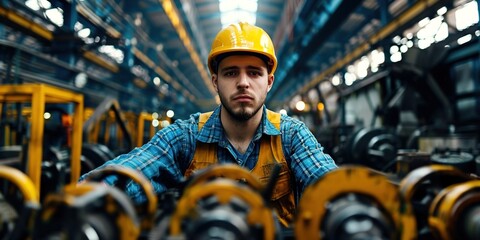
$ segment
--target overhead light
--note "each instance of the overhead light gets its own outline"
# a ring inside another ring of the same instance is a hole
[[[447,11],[447,7],[443,6],[443,7],[437,10],[437,14],[440,15],[444,15]]]
[[[430,21],[430,18],[427,17],[418,22],[419,27],[423,27],[427,25]]]
[[[169,110],[166,112],[166,116],[170,118],[172,118],[174,115],[174,111],[173,110]]]
[[[297,102],[295,106],[298,111],[301,111],[305,110],[306,105],[305,102],[300,100],[300,101]]]
[[[50,119],[51,117],[51,113],[47,112],[45,112],[44,115],[44,119]]]
[[[156,86],[160,86],[161,81],[159,77],[155,77],[153,80],[153,82]]]
[[[45,15],[55,24],[60,27],[63,26],[64,22],[63,11],[61,8],[52,8],[45,11]]]
[[[156,45],[156,50],[158,51],[162,51],[164,46],[162,46],[164,45],[160,43]]]
[[[455,23],[456,29],[460,31],[465,29],[479,22],[479,17],[478,6],[476,1],[471,1],[471,2],[464,4],[462,7],[455,11]]]
[[[75,77],[74,82],[75,87],[79,88],[83,88],[87,83],[88,81],[87,74],[83,72],[79,72]]]
[[[340,78],[339,74],[337,74],[333,76],[331,80],[331,81],[334,86],[338,86],[340,83]]]
[[[85,28],[80,30],[77,32],[77,35],[81,38],[86,38],[91,34],[91,30],[89,28]]]
[[[141,13],[137,13],[135,16],[134,23],[135,26],[140,26],[142,23],[142,15]]]
[[[472,40],[472,35],[468,34],[464,36],[463,36],[458,39],[457,38],[457,42],[460,46],[461,45],[471,40]]]
[[[159,120],[157,119],[153,119],[152,122],[152,126],[154,127],[158,127],[159,125]]]
[[[257,0],[245,0],[241,1],[235,0],[219,0],[219,9],[221,13],[221,19],[222,27],[225,27],[233,23],[237,23],[241,21],[243,22],[247,22],[253,25],[256,23],[256,14],[258,6]]]

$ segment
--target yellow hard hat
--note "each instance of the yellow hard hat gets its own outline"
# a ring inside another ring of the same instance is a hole
[[[216,71],[217,57],[222,54],[236,52],[249,52],[259,54],[264,56],[268,59],[267,66],[268,64],[269,75],[273,75],[277,66],[277,57],[276,59],[273,43],[270,37],[262,28],[246,23],[241,22],[236,24],[232,24],[220,31],[216,36],[212,44],[211,50],[208,57],[208,67],[212,75]]]

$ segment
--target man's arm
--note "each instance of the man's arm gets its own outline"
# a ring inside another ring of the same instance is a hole
[[[314,182],[326,173],[338,167],[331,156],[323,152],[324,149],[304,123],[291,118],[285,122],[285,125],[283,131],[284,139],[281,139],[287,143],[284,146],[285,155],[297,182],[297,190],[301,193],[305,188],[305,187]]]
[[[181,182],[183,175],[178,163],[176,159],[184,159],[185,137],[184,131],[180,125],[176,124],[172,124],[156,133],[154,137],[147,143],[141,147],[136,148],[125,154],[120,155],[94,170],[102,169],[110,165],[119,165],[140,171],[151,183],[154,189],[157,194],[165,191],[169,188],[174,187]],[[126,185],[126,193],[136,202],[144,202],[145,198],[139,185],[135,183],[131,182]],[[106,184],[114,185],[117,180],[114,176],[105,178]],[[81,176],[80,181],[84,181],[91,172]]]

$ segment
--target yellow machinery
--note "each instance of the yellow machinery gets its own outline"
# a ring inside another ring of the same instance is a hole
[[[145,112],[141,112],[138,116],[136,132],[136,146],[138,147],[142,146],[145,142],[144,143],[145,127],[145,123],[149,124],[149,138],[153,137],[157,129],[153,126],[152,121],[157,120],[157,121],[159,120],[153,118],[152,114],[147,113]]]
[[[397,187],[383,174],[365,167],[355,166],[345,166],[328,173],[315,183],[306,188],[300,201],[294,227],[295,239],[383,239],[400,240],[415,239],[416,235],[415,228],[415,220],[411,214],[412,208],[408,203],[401,200]]]
[[[456,204],[463,205],[462,199],[457,190],[457,195],[453,191],[453,187],[459,184],[465,184],[461,191],[466,192],[472,190],[476,191],[475,187],[471,187],[470,181],[474,180],[473,176],[468,175],[452,166],[442,165],[431,165],[418,168],[412,171],[400,181],[399,190],[403,199],[414,207],[413,214],[416,218],[417,226],[415,230],[418,234],[418,239],[452,239],[443,237],[451,232],[444,227],[450,221],[445,218],[450,218],[448,215],[461,209],[456,209]],[[437,238],[432,231],[431,225],[428,222],[435,224],[433,225],[437,230],[437,236],[439,232],[442,238]],[[479,199],[472,198],[476,203],[474,204],[480,204]],[[439,213],[445,214],[444,210],[449,213],[447,215],[439,216]],[[479,235],[477,234],[474,239],[478,239]],[[440,219],[447,222],[440,223]],[[448,228],[455,228],[455,226],[448,226]],[[469,239],[467,238],[458,238],[461,239]],[[443,198],[447,196],[448,194],[448,198]]]
[[[399,182],[394,182],[383,173],[363,166],[343,166],[330,172],[306,188],[300,200],[294,222],[289,229],[282,228],[272,207],[268,205],[268,189],[273,181],[264,185],[246,169],[234,164],[222,164],[209,167],[194,173],[174,194],[170,190],[157,196],[151,184],[139,171],[118,166],[111,166],[95,171],[81,184],[64,186],[61,191],[48,194],[41,205],[33,182],[23,173],[12,167],[0,166],[0,239],[20,239],[149,239],[160,240],[203,239],[274,239],[278,240],[301,239],[379,239],[404,240],[417,239],[448,240],[459,239],[474,240],[480,237],[480,180],[450,166],[436,165],[426,166],[415,169]],[[137,202],[126,194],[125,188],[135,183],[146,201]],[[295,233],[291,236],[284,235],[291,230]]]
[[[100,183],[92,183],[88,182],[74,186],[66,186],[62,192],[50,194],[46,197],[39,215],[34,234],[34,239],[119,239],[123,240],[134,239],[138,239],[140,232],[140,223],[133,206],[129,198],[122,191],[110,186]]]
[[[26,172],[34,184],[37,195],[40,195],[41,180],[42,145],[44,130],[44,120],[45,104],[50,103],[74,103],[74,117],[71,140],[71,183],[75,184],[79,178],[80,172],[80,162],[82,138],[82,129],[83,109],[83,95],[43,84],[30,84],[14,85],[6,84],[0,86],[0,102],[5,103],[31,103],[31,120],[30,135],[28,141],[28,152]]]
[[[131,134],[125,123],[123,113],[117,100],[112,98],[106,98],[94,109],[96,110],[89,109],[88,113],[90,117],[83,123],[83,134],[88,143],[98,143],[106,145],[111,150],[115,153],[115,155],[131,150],[133,143]]]
[[[114,186],[124,191],[127,184],[138,184],[144,195],[146,199],[145,203],[140,204],[136,204],[136,210],[138,214],[141,219],[141,226],[143,230],[148,230],[152,227],[154,223],[154,219],[157,208],[157,198],[154,192],[153,187],[148,179],[147,179],[139,172],[135,170],[124,167],[111,165],[104,168],[100,170],[96,170],[89,175],[86,181],[91,182],[99,182],[104,180],[109,177],[116,178]]]
[[[433,201],[429,210],[429,224],[436,239],[449,240],[459,239],[472,240],[479,239],[480,235],[480,180],[475,180],[467,182],[453,185],[448,187],[439,193],[437,197]]]
[[[88,132],[84,132],[84,134],[87,136],[84,136],[83,141],[90,143],[97,143],[98,141],[99,129],[98,122],[97,124],[93,124],[88,130]],[[95,109],[88,107],[87,106],[84,110],[84,122],[85,122],[91,117],[92,117],[95,111]]]
[[[141,112],[138,114],[131,112],[127,112],[124,114],[127,122],[127,127],[131,133],[136,147],[140,147],[153,137],[157,130],[161,128],[153,126],[153,121],[159,121],[152,114],[145,112]],[[146,126],[148,129],[148,135],[144,133],[146,133]]]
[[[22,172],[14,168],[0,165],[0,239],[25,239],[32,234],[35,222],[35,213],[40,209],[39,197],[32,181]]]
[[[110,166],[94,172],[82,183],[75,186],[66,186],[62,192],[48,195],[44,203],[43,208],[39,217],[38,226],[35,232],[35,239],[49,239],[55,237],[62,237],[66,239],[120,239],[124,240],[139,239],[142,233],[148,232],[152,228],[157,206],[157,200],[149,181],[135,170],[117,166]],[[148,200],[144,203],[134,203],[123,191],[127,184],[138,184]],[[115,177],[115,184],[111,186],[101,182],[109,177]]]
[[[202,185],[214,179],[221,178],[225,178],[235,180],[250,186],[253,190],[260,191],[263,189],[262,183],[250,173],[250,172],[243,168],[241,168],[237,165],[229,164],[223,164],[221,165],[217,165],[201,170],[197,172],[188,180],[187,189],[198,185]]]
[[[266,203],[259,191],[262,187],[261,183],[246,170],[236,165],[216,165],[197,173],[192,176],[170,216],[165,217],[151,234],[150,239],[263,239],[267,240],[278,239],[279,224],[275,220],[273,211]]]

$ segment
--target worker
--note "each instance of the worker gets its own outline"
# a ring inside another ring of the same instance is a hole
[[[281,166],[277,182],[286,184],[277,184],[272,192],[271,202],[281,223],[285,226],[292,222],[299,197],[304,188],[337,167],[333,159],[323,151],[322,147],[304,123],[286,115],[273,112],[265,107],[265,100],[274,83],[274,73],[277,67],[277,60],[271,38],[262,28],[246,23],[237,23],[220,30],[213,41],[208,58],[208,65],[213,86],[219,96],[221,104],[211,112],[192,114],[188,120],[178,120],[157,132],[153,138],[146,144],[105,163],[101,168],[110,165],[121,165],[141,171],[151,182],[157,194],[178,186],[196,171],[214,164],[233,163],[250,170],[252,174],[265,183],[271,174],[273,166]],[[143,195],[138,185],[132,183],[127,185],[127,192],[135,201],[142,201]],[[80,178],[84,180],[88,173]]]

